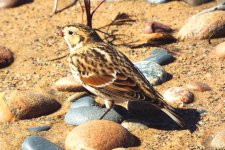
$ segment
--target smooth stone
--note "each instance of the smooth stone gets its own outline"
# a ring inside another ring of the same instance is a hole
[[[57,81],[56,80],[55,87],[58,91],[62,91],[75,92],[79,92],[86,91],[86,89],[77,81],[75,79],[72,75],[68,75],[70,76],[64,77],[62,78]]]
[[[45,125],[44,126],[40,126],[29,128],[28,127],[28,131],[33,132],[47,131],[48,130],[52,127],[51,126]]]
[[[150,22],[146,23],[146,25],[143,31],[143,33],[147,34],[151,33],[160,32],[172,32],[172,29],[168,26],[158,22],[154,21],[148,21]]]
[[[28,136],[24,141],[22,144],[22,150],[62,150],[62,148],[48,140],[44,138],[37,136]]]
[[[182,0],[185,2],[193,6],[197,6],[202,4],[207,3],[213,0]]]
[[[12,90],[8,90],[10,91],[1,92],[0,95],[0,122],[5,122],[24,119],[29,119],[39,117],[41,116],[50,114],[56,111],[61,107],[60,103],[56,101],[54,97],[49,94],[45,93],[36,92],[28,91]]]
[[[168,52],[166,49],[161,48],[157,48],[153,50],[151,54],[152,54],[151,56],[143,60],[146,61],[152,61],[160,65],[164,65],[169,63],[173,61],[175,58],[169,53]]]
[[[217,133],[214,137],[211,142],[211,147],[218,149],[225,149],[225,131],[224,130],[222,131]]]
[[[186,40],[194,40],[207,39],[211,38],[224,37],[225,33],[225,11],[219,11],[223,9],[225,10],[225,6],[217,6],[206,10],[205,10],[201,12],[196,15],[191,17],[187,22],[180,30],[178,34],[178,37],[181,41]]]
[[[121,125],[129,131],[133,131],[139,129],[137,130],[142,130],[150,128],[146,125],[144,123],[133,120],[126,120],[122,122]]]
[[[194,97],[193,93],[190,92],[187,88],[179,87],[173,87],[168,89],[164,92],[163,96],[166,102],[174,106],[178,106],[180,105],[192,103],[194,101]]]
[[[0,0],[0,8],[10,8],[15,6],[20,2],[23,0]]]
[[[14,60],[13,52],[9,49],[4,47],[0,46],[0,68],[6,67],[10,65]]]
[[[92,106],[96,105],[94,98],[90,96],[86,96],[79,98],[79,99],[72,103],[70,108],[72,109],[75,108],[87,106]]]
[[[68,150],[88,149],[105,150],[110,150],[116,148],[122,147],[126,148],[129,147],[136,146],[137,140],[130,132],[119,124],[106,120],[93,120],[95,121],[90,121],[76,127],[70,132],[66,138],[65,145],[65,149]]]
[[[200,82],[192,82],[188,84],[187,83],[186,87],[191,90],[202,92],[206,91],[210,91],[211,89],[209,86],[204,83]]]
[[[150,3],[153,4],[157,4],[169,2],[169,0],[147,0],[149,4]]]
[[[215,52],[218,57],[222,59],[225,59],[225,42],[218,44],[215,48]]]
[[[83,106],[85,107],[81,107],[70,109],[69,111],[65,116],[64,121],[69,124],[74,125],[79,125],[86,122],[90,120],[97,120],[103,115],[106,110],[107,112],[107,108],[102,108],[98,106]],[[112,109],[102,118],[105,120],[109,120],[120,123],[121,122],[123,121],[123,117],[113,109]]]
[[[135,63],[135,65],[144,75],[152,85],[157,85],[162,83],[166,81],[167,79],[167,74],[163,68],[164,67],[162,67],[158,64],[154,62],[150,61],[142,61]]]

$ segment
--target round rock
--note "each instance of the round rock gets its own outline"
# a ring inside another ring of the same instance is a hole
[[[121,147],[130,147],[135,145],[136,141],[135,137],[127,130],[125,128],[118,124],[111,121],[103,120],[93,120],[95,121],[90,121],[74,128],[68,135],[65,142],[65,146],[66,150],[88,149],[107,150],[108,150]]]
[[[225,149],[225,131],[220,131],[222,132],[218,132],[212,140],[211,145],[211,147],[218,149]]]
[[[157,4],[169,2],[169,0],[146,0],[150,3],[153,4]]]
[[[215,52],[218,57],[222,59],[225,59],[225,42],[218,44],[215,48]]]
[[[146,34],[158,32],[172,32],[172,29],[168,26],[158,22],[154,21],[150,21],[146,24],[145,28],[143,32]]]
[[[36,127],[28,128],[28,131],[33,132],[47,131],[48,130],[52,127],[51,126],[45,125],[44,126],[40,126]]]
[[[46,139],[38,136],[30,136],[26,138],[22,144],[22,150],[62,150],[62,148],[61,148],[57,145]]]
[[[218,37],[224,37],[225,33],[225,11],[217,11],[219,10],[215,7],[212,8],[199,13],[196,15],[191,17],[187,22],[180,30],[178,34],[178,38],[181,40],[185,40],[189,39],[191,40],[202,39],[206,39]]]
[[[14,60],[13,52],[9,49],[4,47],[0,46],[0,68],[2,68],[10,65]],[[0,2],[1,4],[1,0]]]
[[[66,114],[64,119],[66,123],[73,125],[79,125],[86,122],[90,120],[98,120],[107,110],[107,108],[103,108],[96,106],[83,106],[85,107],[81,107],[70,109],[68,113]],[[112,109],[102,118],[105,120],[109,120],[120,123],[121,122],[123,121],[123,117],[113,109]]]
[[[208,91],[212,89],[207,85],[205,83],[199,82],[192,82],[187,85],[186,86],[188,89],[201,92]]]
[[[153,50],[151,54],[153,55],[143,60],[146,61],[152,61],[160,65],[164,65],[169,63],[173,61],[175,58],[169,53],[168,52],[166,49],[161,48],[157,48]]]
[[[13,91],[7,91],[0,93],[0,122],[4,122],[16,120],[25,119],[29,119],[39,117],[41,116],[50,114],[54,112],[60,108],[61,106],[51,95],[43,93],[27,91],[11,90]]]
[[[94,98],[90,96],[86,96],[79,98],[79,99],[72,103],[70,108],[72,109],[75,108],[87,106],[92,106],[96,105]]]
[[[126,120],[122,122],[121,125],[125,128],[130,131],[137,130],[138,129],[139,130],[148,129],[148,126],[143,123],[139,122],[141,121],[135,120],[137,121],[133,120]]]
[[[75,79],[72,75],[59,79],[60,80],[56,81],[55,86],[58,91],[64,91],[73,92],[77,92],[86,91],[84,87],[77,81]]]
[[[186,104],[190,103],[194,101],[194,96],[187,88],[179,87],[174,87],[167,89],[163,95],[164,98],[167,102],[168,103],[174,106],[178,106],[184,104],[182,103]]]
[[[213,0],[182,0],[185,2],[193,6],[194,6],[200,5],[211,1]]]
[[[147,60],[148,61],[144,61],[146,60],[135,63],[135,65],[144,75],[152,85],[157,85],[162,83],[166,81],[167,79],[167,74],[163,68],[158,64],[154,62]]]

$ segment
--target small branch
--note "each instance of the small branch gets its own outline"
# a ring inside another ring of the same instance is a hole
[[[91,14],[92,17],[96,11],[106,0],[102,0],[94,9]]]
[[[54,0],[54,2],[53,13],[54,15],[57,11],[58,4],[58,0]]]
[[[81,18],[82,16],[81,20],[82,18],[82,24],[84,22],[83,18],[84,14],[84,8],[81,3],[80,0],[77,1],[79,2],[81,9],[82,14]]]
[[[48,61],[53,61],[61,59],[66,57],[70,54],[68,53],[65,54],[65,55],[51,59],[47,60]]]

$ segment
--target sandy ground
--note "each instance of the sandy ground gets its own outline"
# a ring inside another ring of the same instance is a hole
[[[56,15],[51,15],[53,5],[53,1],[39,0],[35,0],[34,2],[11,9],[4,9],[0,10],[0,45],[10,48],[15,54],[15,62],[10,66],[0,70],[0,91],[11,89],[33,90],[54,85],[55,81],[65,76],[70,72],[66,58],[54,61],[47,61],[63,55],[69,52],[63,38],[57,35],[59,26],[60,27],[77,22],[81,22],[81,12],[79,6],[74,6],[61,12]],[[184,109],[201,109],[209,111],[205,115],[197,119],[193,112],[184,114],[189,126],[195,131],[191,134],[188,130],[184,130],[161,128],[150,128],[146,130],[136,130],[131,132],[141,140],[141,145],[133,149],[159,149],[163,150],[190,149],[207,149],[213,134],[225,125],[224,121],[225,113],[224,107],[225,89],[225,74],[224,61],[218,59],[215,55],[213,47],[225,40],[225,38],[219,39],[213,39],[211,45],[205,40],[199,41],[181,42],[160,46],[166,48],[177,58],[175,62],[164,66],[165,70],[174,76],[173,78],[165,83],[156,87],[162,94],[168,87],[179,86],[183,86],[192,81],[200,81],[205,83],[212,87],[212,90],[204,93],[198,92],[193,92],[195,96],[195,102],[184,106]],[[114,26],[110,27],[109,31],[117,30],[117,34],[123,34],[117,43],[127,43],[143,39],[142,31],[147,21],[152,20],[160,22],[170,26],[174,29],[176,34],[188,18],[204,9],[209,8],[216,5],[216,1],[196,7],[191,7],[183,2],[175,1],[164,4],[156,5],[151,5],[144,1],[124,1],[126,2],[104,3],[94,16],[93,23],[93,28],[98,28],[108,24],[120,13],[127,13],[134,21],[130,25]],[[37,135],[42,136],[64,147],[65,136],[73,129],[73,126],[65,124],[62,118],[51,119],[47,116],[29,120],[23,120],[10,123],[0,123],[0,141],[2,149],[12,150],[21,149],[21,145],[26,136],[33,135]],[[149,46],[132,50],[126,47],[120,47],[120,50],[124,52],[132,61],[137,61],[149,56],[151,51],[154,47]],[[51,130],[38,133],[31,133],[26,130],[27,128],[47,124],[52,125]],[[62,104],[71,93],[61,93],[59,100]],[[59,5],[60,9],[68,5],[70,1],[60,1]],[[194,125],[200,118],[198,129],[194,130]],[[107,31],[104,27],[103,31]]]

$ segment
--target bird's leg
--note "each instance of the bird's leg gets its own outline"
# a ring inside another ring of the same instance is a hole
[[[103,119],[104,116],[112,109],[114,105],[114,101],[110,100],[105,100],[105,105],[107,109],[101,116],[99,119],[99,120]]]
[[[53,13],[54,15],[57,11],[58,4],[58,0],[54,0],[54,2]]]

